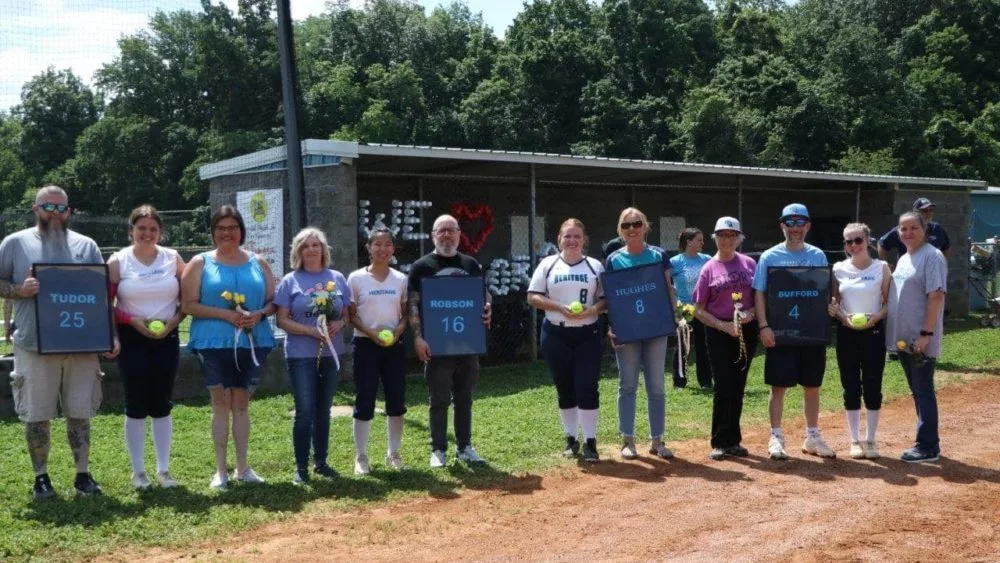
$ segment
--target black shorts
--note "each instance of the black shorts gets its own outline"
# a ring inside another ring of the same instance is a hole
[[[826,346],[778,346],[766,350],[765,360],[764,379],[767,385],[779,387],[792,387],[799,385],[806,387],[820,387],[823,381],[826,364]]]

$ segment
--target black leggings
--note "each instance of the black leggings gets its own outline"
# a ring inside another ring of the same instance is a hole
[[[599,395],[598,388],[600,376],[602,345],[602,336],[598,322],[580,327],[564,327],[545,321],[542,326],[541,339],[541,347],[542,353],[547,362],[556,387],[559,409],[579,408],[586,410],[599,409]]]
[[[172,395],[179,359],[179,335],[176,329],[162,339],[149,339],[129,325],[118,325],[121,350],[117,363],[124,388],[126,417],[142,419],[147,417],[160,418],[168,416],[172,408]]]
[[[844,406],[846,410],[860,410],[863,396],[866,410],[879,410],[882,402],[882,384],[886,353],[884,327],[884,321],[869,329],[860,331],[848,328],[842,325],[838,325],[836,353],[843,388]]]

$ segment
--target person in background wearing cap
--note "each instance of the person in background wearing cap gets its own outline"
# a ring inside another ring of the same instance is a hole
[[[769,328],[766,307],[767,272],[769,267],[802,267],[829,266],[825,254],[818,248],[805,242],[805,238],[810,229],[810,219],[807,207],[797,202],[784,207],[780,219],[780,226],[786,240],[765,251],[758,262],[753,282],[755,293],[755,306],[759,327],[760,340],[767,349],[765,359],[765,383],[770,386],[769,412],[772,431],[768,447],[771,459],[789,459],[781,426],[785,393],[790,386],[802,385],[804,390],[804,408],[807,427],[807,435],[802,447],[803,452],[827,458],[837,457],[835,453],[825,442],[819,433],[818,422],[820,392],[826,365],[826,346],[776,346],[774,331]]]
[[[748,371],[757,347],[758,330],[753,307],[752,286],[756,265],[753,259],[736,251],[744,238],[739,221],[732,217],[722,217],[717,220],[713,235],[718,251],[701,269],[693,294],[696,318],[705,326],[706,347],[711,351],[709,359],[715,384],[714,388],[710,458],[718,460],[728,455],[745,457],[750,454],[741,444],[742,437],[740,423]],[[741,304],[740,328],[734,322],[737,301]],[[741,349],[740,335],[741,331],[743,344]]]
[[[692,294],[703,266],[709,261],[710,256],[701,252],[704,246],[704,236],[700,229],[692,226],[681,230],[678,237],[678,253],[670,259],[672,267],[672,277],[680,306],[693,304]],[[696,377],[700,386],[704,389],[711,389],[713,384],[711,367],[708,362],[708,354],[705,344],[705,333],[703,324],[698,319],[693,319],[690,324],[694,343]],[[690,352],[679,337],[673,338],[677,343],[672,363],[674,388],[685,388],[687,381],[687,360]]]
[[[913,202],[913,211],[921,215],[927,225],[927,242],[942,252],[946,259],[950,257],[950,240],[943,226],[939,223],[932,221],[936,205],[926,197],[920,197]],[[901,257],[906,254],[907,248],[900,238],[898,225],[884,234],[878,241],[878,257],[883,260],[888,260],[889,254],[894,249],[897,253],[897,257]]]

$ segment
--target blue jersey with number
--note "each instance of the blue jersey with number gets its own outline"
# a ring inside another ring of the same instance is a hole
[[[700,273],[705,264],[712,258],[708,255],[703,253],[699,253],[693,258],[684,253],[673,256],[670,260],[672,267],[672,277],[678,300],[685,304],[689,304],[693,303],[693,293],[698,281]]]
[[[666,253],[663,249],[656,246],[646,245],[642,252],[635,254],[629,254],[627,247],[623,247],[610,255],[607,260],[606,268],[609,272],[657,263],[662,264],[664,272],[670,270],[672,267]]]
[[[804,248],[798,251],[791,251],[786,248],[785,243],[779,243],[764,252],[758,261],[753,281],[753,288],[758,291],[765,292],[767,288],[767,275],[768,267],[809,267],[828,266],[827,258],[823,252],[815,246],[805,243]]]

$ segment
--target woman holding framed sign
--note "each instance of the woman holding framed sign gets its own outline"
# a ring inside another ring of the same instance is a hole
[[[748,372],[757,348],[758,330],[755,316],[752,283],[757,263],[753,259],[736,251],[744,238],[739,220],[732,217],[721,217],[717,221],[712,235],[719,252],[703,266],[694,290],[695,316],[705,325],[706,347],[710,350],[709,359],[715,384],[714,386],[710,459],[718,460],[728,456],[746,457],[750,453],[741,445],[742,437],[740,423]]]
[[[541,331],[541,348],[555,383],[560,414],[566,438],[565,457],[573,457],[580,451],[580,444],[577,439],[578,425],[582,428],[584,437],[583,454],[585,462],[594,463],[599,460],[596,444],[599,406],[598,388],[602,350],[602,336],[598,321],[606,306],[599,280],[604,268],[599,261],[584,254],[588,242],[583,223],[572,217],[561,224],[557,240],[560,254],[544,258],[534,272],[528,288],[528,303],[546,314]]]
[[[844,405],[851,439],[849,454],[854,459],[877,459],[879,455],[875,439],[882,399],[882,381],[885,364],[884,335],[884,320],[888,313],[888,297],[892,278],[889,267],[884,261],[872,258],[869,253],[870,227],[861,223],[850,223],[843,230],[846,259],[833,265],[832,299],[829,309],[830,315],[838,320],[836,351],[841,381],[844,391]],[[860,420],[862,396],[866,410],[866,440],[860,440]]]
[[[144,468],[145,419],[151,417],[157,470],[156,477],[162,488],[175,487],[179,484],[169,473],[169,457],[172,438],[171,399],[179,361],[179,337],[177,328],[185,316],[179,308],[180,278],[186,263],[175,250],[159,246],[163,223],[154,207],[143,205],[133,210],[129,218],[129,236],[134,244],[113,254],[108,260],[109,280],[116,298],[115,317],[122,349],[117,361],[124,388],[125,402],[125,440],[133,471],[132,478],[134,489],[148,489],[152,484]]]
[[[619,430],[624,442],[621,451],[622,458],[630,460],[638,457],[635,441],[635,426],[636,394],[640,369],[644,372],[651,442],[649,453],[665,459],[673,458],[673,452],[664,445],[665,417],[665,391],[664,378],[668,341],[667,335],[623,344],[616,343],[613,331],[608,329],[614,347],[620,376],[618,400]],[[607,259],[606,270],[610,272],[654,264],[661,265],[668,290],[670,303],[676,303],[676,295],[671,279],[671,265],[664,249],[647,244],[645,240],[650,230],[650,225],[645,214],[637,208],[629,207],[622,211],[619,218],[618,233],[625,242],[625,246],[611,254]]]

